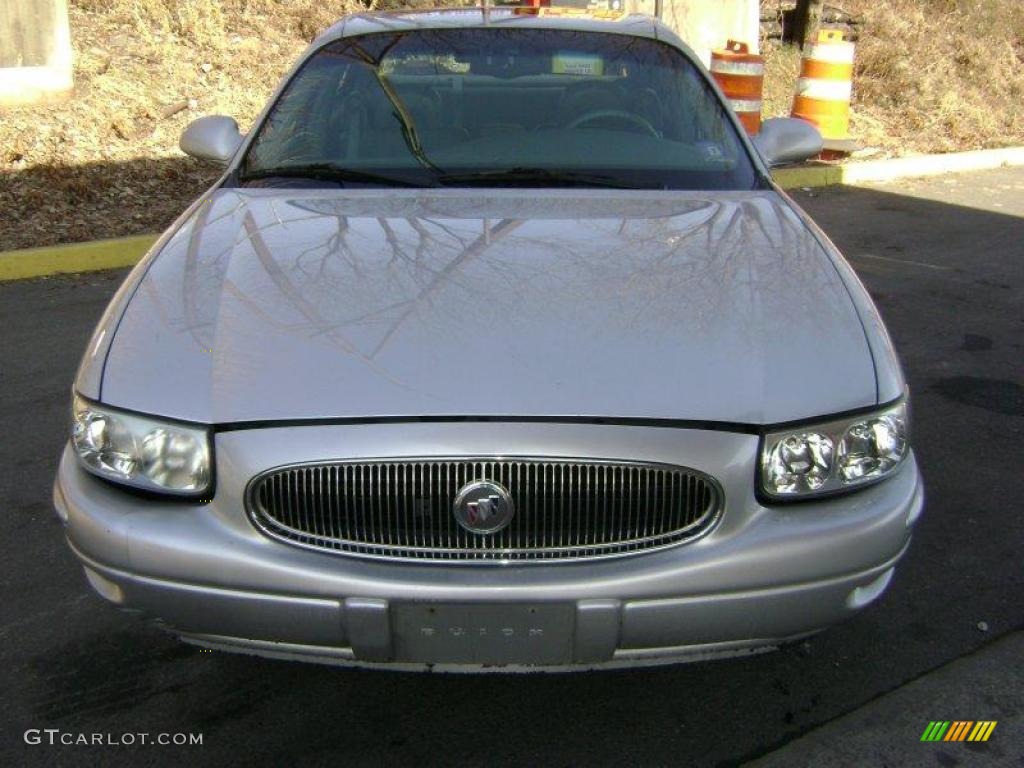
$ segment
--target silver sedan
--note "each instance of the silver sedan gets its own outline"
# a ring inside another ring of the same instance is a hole
[[[569,669],[664,662],[752,652],[808,635],[853,615],[885,592],[923,506],[922,486],[909,441],[907,389],[889,337],[862,284],[826,237],[771,180],[769,166],[817,154],[821,137],[800,120],[770,119],[750,141],[693,53],[663,25],[647,17],[592,18],[508,9],[361,15],[347,18],[315,40],[245,137],[227,116],[201,118],[181,138],[185,152],[226,166],[222,178],[172,225],[123,284],[94,333],[74,383],[73,428],[55,483],[55,506],[92,588],[114,605],[140,612],[187,641],[212,648],[335,663],[422,669]]]

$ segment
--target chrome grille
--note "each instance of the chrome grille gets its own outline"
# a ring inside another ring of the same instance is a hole
[[[586,460],[460,458],[456,459],[401,459],[322,463],[276,468],[251,480],[245,500],[252,521],[270,536],[308,547],[373,557],[455,561],[514,561],[583,559],[645,551],[688,541],[704,533],[714,523],[723,502],[718,485],[707,475],[691,469],[666,465]],[[507,528],[492,534],[483,535],[462,529],[453,515],[453,502],[461,487],[475,480],[493,480],[509,490],[517,511]]]

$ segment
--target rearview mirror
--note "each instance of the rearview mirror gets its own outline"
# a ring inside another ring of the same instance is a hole
[[[763,122],[759,133],[753,138],[753,142],[761,154],[765,162],[771,167],[786,163],[803,161],[819,155],[823,149],[821,133],[815,127],[806,121],[796,118],[772,118]]]
[[[243,140],[236,122],[233,118],[221,115],[213,115],[199,118],[191,122],[182,133],[179,144],[181,150],[190,156],[220,165],[226,165]]]

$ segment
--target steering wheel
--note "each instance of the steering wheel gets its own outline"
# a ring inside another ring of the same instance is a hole
[[[567,127],[571,129],[577,128],[590,122],[605,118],[616,118],[631,123],[656,138],[661,138],[660,133],[648,120],[638,115],[623,110],[600,109],[587,112],[572,120]]]

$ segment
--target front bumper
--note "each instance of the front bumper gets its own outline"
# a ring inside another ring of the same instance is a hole
[[[67,525],[67,538],[95,589],[114,604],[143,612],[187,640],[219,648],[321,661],[461,669],[588,666],[649,663],[745,652],[810,634],[848,617],[878,597],[887,586],[924,502],[914,457],[890,480],[844,497],[764,508],[752,494],[757,438],[751,435],[642,427],[518,424],[406,424],[281,428],[217,434],[218,483],[215,497],[206,504],[144,499],[107,484],[81,471],[70,448],[65,450],[55,488],[55,506]],[[365,560],[301,549],[266,538],[245,517],[241,499],[247,479],[260,470],[285,463],[336,458],[340,444],[351,457],[481,455],[498,444],[510,455],[618,457],[691,466],[715,476],[725,488],[726,508],[718,525],[703,539],[666,550],[595,562],[466,566]],[[558,620],[546,628],[500,618],[532,606],[542,614],[557,607]],[[409,606],[437,606],[447,612],[438,625],[409,618]],[[481,645],[479,634],[509,633],[504,641]]]

